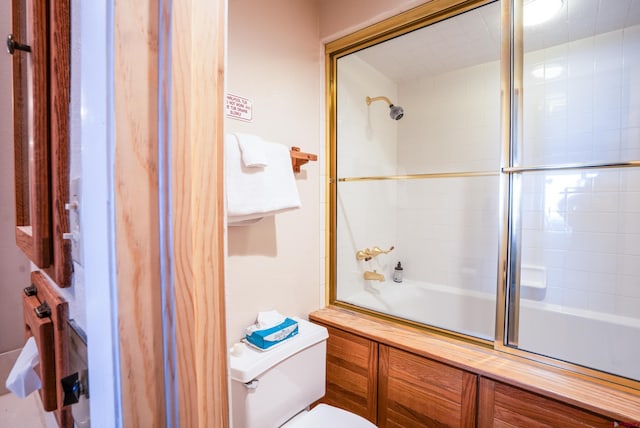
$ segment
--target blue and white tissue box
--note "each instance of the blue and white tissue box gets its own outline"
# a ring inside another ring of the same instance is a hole
[[[258,348],[265,350],[286,340],[293,337],[298,334],[298,325],[297,321],[287,317],[280,323],[272,327],[259,330],[252,330],[248,329],[245,338],[250,344]]]

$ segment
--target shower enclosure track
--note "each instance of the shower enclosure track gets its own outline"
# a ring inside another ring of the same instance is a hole
[[[542,166],[520,167],[510,167],[502,168],[502,172],[507,173],[536,172],[534,171],[560,171],[564,170],[587,169],[615,168],[634,167],[640,167],[640,161],[630,161],[626,162],[598,163],[578,163]]]
[[[378,176],[352,177],[338,178],[337,182],[369,181],[384,180],[404,180],[419,179],[442,178],[472,177],[485,176],[497,176],[501,173],[497,171],[480,171],[478,172],[464,172],[434,173],[418,174],[400,175]]]
[[[476,177],[483,176],[497,176],[501,173],[515,173],[545,171],[555,171],[585,169],[620,168],[631,167],[640,167],[640,161],[631,161],[627,162],[594,163],[580,163],[523,167],[502,167],[500,172],[492,171],[464,172],[425,173],[421,174],[396,175],[380,176],[346,177],[337,179],[338,182],[372,181],[387,180],[406,180],[419,179],[442,178]],[[336,182],[332,178],[330,182]]]

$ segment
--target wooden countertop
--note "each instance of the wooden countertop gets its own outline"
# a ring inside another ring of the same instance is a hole
[[[640,391],[621,386],[612,387],[601,382],[578,375],[570,371],[484,347],[411,328],[338,307],[329,306],[309,314],[309,319],[350,332],[357,335],[410,352],[489,378],[536,393],[624,422],[640,421]]]

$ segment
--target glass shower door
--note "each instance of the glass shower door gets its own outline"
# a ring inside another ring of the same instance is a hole
[[[640,278],[640,1],[633,0],[602,3],[589,0],[564,0],[545,22],[535,18],[526,0],[523,7],[522,138],[512,146],[513,165],[506,169],[512,176],[512,199],[519,202],[513,209],[515,219],[511,231],[512,253],[511,296],[514,313],[509,314],[510,328],[507,343],[520,349],[640,381]]]
[[[335,256],[335,300],[399,319],[494,342],[499,222],[500,110],[500,2],[491,2],[408,33],[337,58],[336,99]],[[403,267],[403,282],[392,280],[398,263]],[[394,106],[403,106],[403,118],[393,116]]]

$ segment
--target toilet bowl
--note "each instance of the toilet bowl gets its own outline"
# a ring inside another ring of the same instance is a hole
[[[310,411],[301,413],[288,422],[281,426],[281,428],[325,428],[329,427],[352,428],[375,428],[375,425],[363,418],[348,411],[324,404],[319,404]]]
[[[300,333],[267,351],[261,351],[243,344],[235,345],[230,357],[232,426],[240,428],[271,428],[275,427],[298,428],[375,428],[374,424],[363,418],[348,411],[324,404],[320,404],[308,411],[309,406],[325,395],[326,366],[326,344],[328,333],[326,328],[295,317]]]

